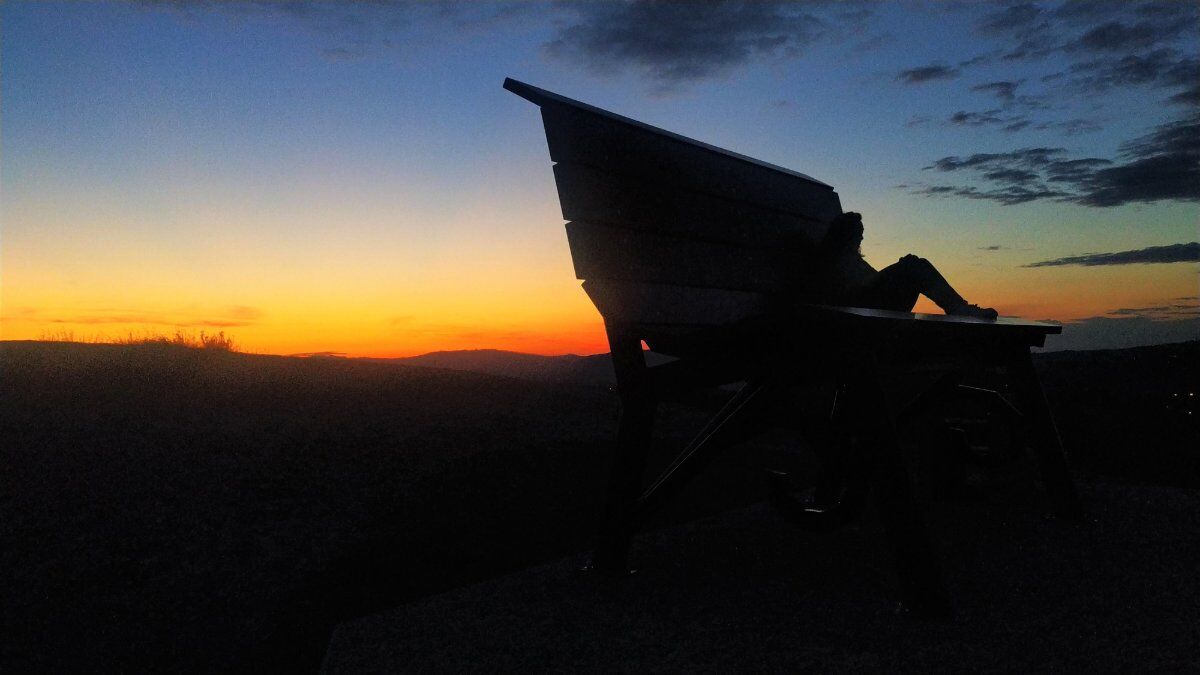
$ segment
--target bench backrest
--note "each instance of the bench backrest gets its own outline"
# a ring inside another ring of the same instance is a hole
[[[540,106],[575,270],[589,296],[607,321],[661,327],[663,331],[727,324],[768,310],[776,296],[794,288],[804,252],[823,236],[828,221],[842,211],[836,191],[827,185],[805,175],[699,142],[508,78],[504,88]]]

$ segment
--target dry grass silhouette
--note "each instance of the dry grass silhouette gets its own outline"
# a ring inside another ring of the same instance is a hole
[[[108,343],[126,345],[165,345],[195,349],[228,352],[241,352],[234,337],[221,331],[212,334],[202,330],[197,333],[177,328],[171,335],[146,331],[141,333],[128,332],[125,336],[114,338],[101,334],[90,336],[77,335],[73,330],[46,331],[42,333],[39,339],[44,342],[62,342],[96,344]]]

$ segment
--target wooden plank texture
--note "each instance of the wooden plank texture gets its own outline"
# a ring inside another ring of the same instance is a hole
[[[566,230],[577,277],[581,279],[605,279],[648,282],[675,285],[784,293],[797,287],[802,258],[799,250],[780,247],[773,249],[747,248],[734,245],[681,239],[599,224],[579,221],[567,223]]]
[[[827,185],[807,175],[751,157],[712,145],[605,110],[507,77],[503,84],[504,88],[540,106],[558,105],[597,115],[611,120],[727,156],[749,164],[773,171],[795,176],[820,185]]]
[[[700,327],[727,324],[768,312],[776,304],[767,294],[721,289],[688,287],[623,281],[588,280],[582,286],[606,321],[631,324],[686,324]]]
[[[795,247],[814,244],[824,235],[826,224],[813,219],[681,188],[659,180],[609,174],[584,165],[560,163],[553,167],[564,219],[609,223],[669,235],[706,241],[735,243],[747,247],[762,248]]]
[[[551,157],[553,161],[587,165],[609,173],[656,180],[698,191],[826,222],[842,211],[836,192],[827,186],[793,175],[770,169],[648,130],[600,116],[559,105],[548,104],[541,109]]]

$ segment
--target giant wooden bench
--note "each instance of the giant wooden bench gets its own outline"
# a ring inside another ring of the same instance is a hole
[[[767,424],[800,383],[826,383],[837,395],[828,430],[811,430],[836,449],[825,456],[829,469],[813,503],[798,501],[781,485],[774,502],[797,523],[815,528],[841,526],[857,515],[870,494],[895,559],[902,601],[916,611],[941,615],[949,611],[937,563],[897,438],[896,426],[956,392],[964,372],[993,365],[1007,370],[1051,503],[1060,515],[1077,515],[1079,504],[1054,424],[1030,357],[1030,349],[1062,329],[1055,325],[1002,318],[996,321],[823,305],[799,286],[806,257],[841,207],[835,190],[811,177],[671,133],[509,78],[503,87],[540,107],[575,271],[605,322],[622,410],[603,520],[593,556],[593,568],[607,574],[624,574],[630,539],[642,522],[686,483],[718,451],[744,439]],[[657,403],[665,393],[745,381],[743,385],[661,476],[646,484],[643,477]],[[941,375],[903,409],[896,409],[883,388],[883,373],[918,366]],[[678,359],[648,368],[642,341],[653,350]]]

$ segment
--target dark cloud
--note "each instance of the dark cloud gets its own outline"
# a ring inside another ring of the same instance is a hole
[[[966,157],[950,156],[939,159],[925,169],[945,173],[965,173],[985,184],[923,186],[913,190],[919,194],[938,196],[953,195],[976,199],[990,199],[1007,205],[1040,199],[1051,199],[1096,207],[1107,207],[1161,201],[1200,201],[1200,112],[1186,118],[1158,126],[1153,132],[1122,145],[1117,161],[1101,158],[1070,158],[1063,148],[1026,148],[1004,153],[978,153]]]
[[[999,42],[1000,60],[1035,60],[1054,54],[1062,55],[1069,62],[1067,71],[1047,74],[1040,78],[1041,83],[1056,82],[1060,86],[1049,94],[1054,98],[1082,94],[1099,95],[1115,88],[1154,87],[1187,90],[1170,95],[1169,102],[1182,105],[1195,105],[1200,96],[1195,84],[1200,78],[1200,68],[1196,64],[1194,39],[1200,22],[1200,3],[1188,1],[1127,2],[1123,0],[1080,0],[1055,4],[1026,2],[1008,3],[987,14],[977,23],[976,30],[981,37]]]
[[[1062,160],[1057,160],[1046,165],[1046,174],[1047,180],[1071,183],[1081,181],[1099,168],[1108,166],[1112,164],[1111,160],[1096,158],[1084,158],[1086,159]]]
[[[1134,308],[1121,308],[1108,313],[1113,316],[1138,316],[1161,320],[1167,320],[1194,317],[1200,317],[1200,305],[1194,301],[1187,304],[1176,304]]]
[[[1052,15],[1056,18],[1072,24],[1084,24],[1107,20],[1115,17],[1124,15],[1129,0],[1067,0],[1052,11]]]
[[[1161,88],[1195,87],[1200,78],[1200,60],[1184,56],[1174,49],[1163,48],[1149,52],[1125,55],[1120,57],[1095,59],[1073,64],[1069,70],[1068,86],[1088,94],[1101,94],[1115,88],[1142,86]]]
[[[1068,195],[1068,193],[1044,187],[1027,187],[1014,185],[982,190],[972,186],[956,186],[934,185],[921,187],[913,190],[914,194],[945,197],[954,196],[971,199],[994,201],[1006,205],[1015,205],[1045,199],[1060,198]]]
[[[972,126],[981,126],[991,124],[1000,124],[1005,122],[1004,118],[998,116],[999,110],[990,110],[981,112],[972,112],[960,111],[955,113],[947,120],[950,124]]]
[[[990,54],[982,54],[969,59],[964,60],[958,63],[958,67],[963,69],[972,67],[978,65],[984,65],[993,61],[996,55],[988,53]]]
[[[1044,167],[1054,162],[1067,151],[1063,148],[1036,147],[1016,150],[1005,153],[977,153],[965,158],[953,156],[941,158],[925,169],[934,169],[945,172],[979,168],[991,169],[1009,166],[1026,167]]]
[[[991,93],[1005,103],[1011,103],[1015,101],[1016,97],[1016,89],[1022,83],[1019,81],[997,81],[983,84],[971,87],[971,91]]]
[[[543,48],[547,56],[577,65],[595,73],[605,74],[633,70],[649,78],[658,89],[669,90],[680,85],[723,74],[736,67],[756,61],[800,56],[813,44],[829,35],[837,23],[862,21],[867,14],[842,11],[831,16],[817,16],[810,6],[787,2],[761,2],[731,0],[697,3],[643,1],[564,3],[557,7],[573,16]]]
[[[1094,132],[1101,130],[1102,126],[1097,121],[1083,118],[1073,118],[1067,120],[1043,122],[1036,125],[1034,129],[1055,131],[1068,136]]]
[[[1139,316],[1153,313],[1155,314],[1172,310],[1171,306],[1155,306],[1153,307],[1131,308],[1121,308],[1109,312],[1110,315],[1119,316]]]
[[[1022,266],[1027,268],[1068,266],[1099,266],[1137,264],[1155,264],[1189,262],[1200,262],[1200,242],[1191,242],[1109,253],[1094,253],[1029,263]]]
[[[1016,100],[1017,106],[1031,110],[1047,110],[1052,107],[1048,100],[1048,96],[1022,95],[1017,95]]]
[[[1152,133],[1124,144],[1121,149],[1122,164],[1097,169],[1083,175],[1075,182],[1082,192],[1076,201],[1082,204],[1101,207],[1116,206],[1132,202],[1151,202],[1165,200],[1200,201],[1200,112],[1187,118],[1158,126]]]
[[[901,71],[897,76],[896,79],[907,84],[922,84],[930,81],[952,79],[957,77],[960,73],[958,69],[942,64],[932,64],[930,65]]]
[[[989,251],[993,251],[1004,250],[1005,247],[998,245],[990,245],[986,246],[980,247],[978,250]]]
[[[932,196],[953,194],[959,189],[951,186],[927,186],[929,187],[919,188],[919,192]]]
[[[1114,20],[1087,30],[1075,41],[1066,45],[1065,49],[1078,49],[1099,52],[1122,52],[1150,47],[1156,44],[1164,38],[1161,27],[1145,22],[1129,25]]]
[[[1023,31],[1033,28],[1041,15],[1043,11],[1033,3],[1027,2],[1008,6],[1004,9],[987,14],[979,23],[979,27],[982,32],[989,34],[1004,34]]]
[[[1197,9],[1194,3],[1184,2],[1177,0],[1156,0],[1139,3],[1135,6],[1135,13],[1140,16],[1168,19],[1176,19],[1181,18],[1194,23],[1197,13]],[[1107,0],[1115,4],[1119,0]]]
[[[1009,41],[1005,58],[1012,59],[1036,58],[1055,52],[1132,53],[1136,50],[1150,49],[1171,42],[1184,35],[1196,25],[1200,12],[1194,2],[1141,2],[1087,0],[1080,2],[1065,2],[1049,11],[1043,11],[1031,2],[1014,4],[985,16],[976,27],[983,36]]]
[[[422,26],[448,26],[455,29],[454,34],[463,36],[526,17],[538,18],[544,14],[544,5],[516,0],[497,0],[485,3],[460,0],[446,0],[423,2],[415,0],[366,0],[359,2],[332,2],[325,0],[127,0],[130,4],[150,10],[171,10],[188,17],[203,12],[220,12],[236,18],[263,18],[289,22],[307,29],[324,44],[317,47],[320,54],[330,61],[353,61],[373,57],[406,43],[401,37]]]
[[[977,30],[981,35],[1007,43],[999,52],[1002,61],[1007,61],[1041,57],[1053,51],[1057,45],[1055,34],[1051,22],[1044,11],[1032,2],[1012,3],[1006,7],[987,14],[977,23]]]
[[[990,180],[998,182],[1019,185],[1027,185],[1033,183],[1041,177],[1039,173],[1032,171],[1020,169],[998,169],[996,170],[984,172],[984,177]]]
[[[1176,94],[1168,99],[1170,103],[1196,107],[1200,107],[1200,83]]]

